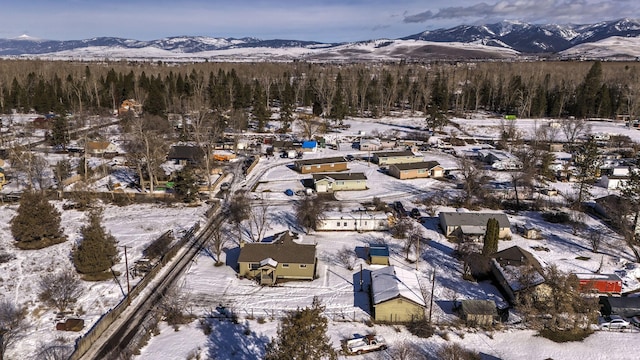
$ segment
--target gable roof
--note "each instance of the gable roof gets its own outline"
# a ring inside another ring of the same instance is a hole
[[[343,157],[332,157],[330,158],[324,158],[308,159],[295,161],[295,165],[299,167],[307,165],[316,165],[323,164],[338,163],[347,162],[345,158]]]
[[[421,162],[396,164],[389,165],[391,166],[389,167],[394,167],[401,171],[404,170],[425,169],[431,169],[435,167],[441,165],[436,161],[431,161],[423,162],[425,161]]]
[[[370,256],[374,256],[389,257],[390,254],[388,245],[384,244],[379,244],[381,245],[370,245],[369,250],[369,254]]]
[[[256,243],[250,243],[246,244],[241,248],[238,262],[244,262],[259,263],[266,259],[271,259],[270,264],[274,261],[278,263],[292,263],[311,264],[315,263],[316,244],[299,244],[293,241],[293,236],[288,230],[274,235],[274,241],[267,243],[262,242]]]
[[[417,276],[414,272],[393,266],[389,266],[371,271],[371,289],[374,304],[378,304],[395,298],[402,297],[415,303],[422,306],[427,306],[421,292]]]
[[[542,269],[540,262],[529,252],[525,250],[518,246],[514,246],[495,253],[491,256],[502,265],[522,266],[531,265],[538,269]]]
[[[494,218],[498,220],[500,228],[506,228],[511,226],[507,215],[503,213],[481,212],[440,212],[440,216],[444,217],[447,226],[486,226],[489,219]]]
[[[364,173],[358,173],[345,172],[343,173],[334,173],[314,174],[313,177],[314,183],[324,179],[333,180],[366,180],[367,178]]]
[[[407,156],[414,156],[418,157],[419,155],[414,154],[412,151],[408,150],[404,150],[402,151],[387,151],[377,152],[373,153],[373,155],[379,158],[384,157],[388,157]]]
[[[464,314],[483,315],[490,315],[497,316],[497,309],[494,301],[490,300],[461,300],[460,304],[462,313]]]

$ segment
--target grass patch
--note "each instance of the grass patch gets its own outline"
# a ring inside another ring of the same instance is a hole
[[[579,256],[574,259],[585,261],[592,259],[589,257],[583,256]]]
[[[16,247],[22,250],[37,250],[45,248],[54,245],[65,242],[67,240],[66,237],[60,237],[58,238],[43,238],[37,241],[25,241],[15,242]]]
[[[81,276],[83,280],[88,281],[101,281],[108,280],[113,278],[113,276],[111,272],[103,272],[99,273],[83,274]]]
[[[562,331],[558,330],[544,329],[539,332],[538,335],[539,336],[546,338],[557,343],[581,341],[585,339],[593,333],[593,330],[587,329],[581,329]]]

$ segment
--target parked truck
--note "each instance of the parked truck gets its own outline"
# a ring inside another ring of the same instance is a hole
[[[381,336],[377,335],[365,335],[367,336],[355,338],[347,340],[346,346],[348,354],[361,354],[369,352],[383,350],[387,348],[386,340]]]

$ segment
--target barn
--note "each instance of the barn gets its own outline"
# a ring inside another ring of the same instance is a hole
[[[614,274],[604,274],[582,273],[576,273],[575,275],[579,281],[579,289],[581,292],[590,293],[611,294],[620,295],[622,292],[622,279],[618,276]]]

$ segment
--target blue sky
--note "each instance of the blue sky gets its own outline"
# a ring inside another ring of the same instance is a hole
[[[239,0],[232,1],[200,0],[4,0],[0,6],[0,38],[11,38],[26,34],[37,38],[61,40],[84,39],[102,36],[111,36],[142,40],[149,40],[172,36],[195,35],[218,37],[255,37],[263,39],[288,39],[336,42],[402,37],[423,31],[465,24],[489,23],[504,20],[517,20],[536,23],[582,24],[625,17],[640,18],[640,0],[505,0],[501,1],[433,0]]]

